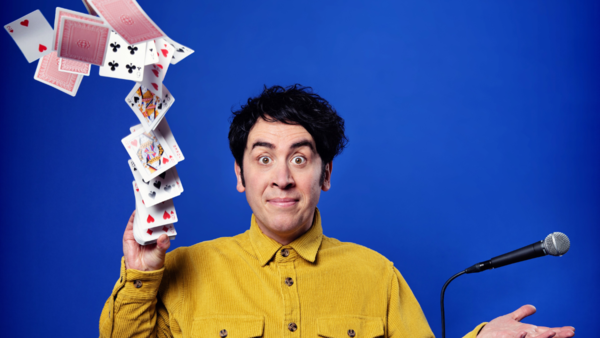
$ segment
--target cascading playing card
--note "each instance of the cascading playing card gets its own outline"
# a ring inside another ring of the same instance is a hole
[[[134,45],[130,45],[114,31],[110,31],[109,46],[104,63],[100,68],[99,75],[101,76],[110,77],[141,82],[144,75],[144,67],[146,56],[146,43],[142,43]]]
[[[95,11],[89,4],[87,1],[88,0],[82,0],[83,3],[87,10],[90,15],[96,16],[98,15]]]
[[[151,228],[168,224],[176,223],[178,221],[176,212],[172,200],[167,200],[153,206],[148,207],[143,200],[139,190],[139,187],[135,181],[133,183],[136,194],[136,213],[139,217],[140,224],[143,229]]]
[[[60,22],[60,30],[57,51],[59,57],[76,60],[101,66],[104,62],[105,55],[108,47],[110,29],[107,26],[89,21],[71,18],[64,16]]]
[[[54,51],[39,60],[35,74],[34,79],[53,87],[70,95],[75,96],[80,85],[83,75],[64,72],[59,71],[59,59],[56,52]]]
[[[174,52],[172,57],[170,61],[171,64],[176,64],[193,53],[195,51],[188,47],[182,45],[174,41],[168,37],[164,37],[164,38],[167,42],[168,43],[174,47]]]
[[[149,41],[164,36],[164,34],[156,24],[152,21],[135,0],[88,0],[89,5],[117,32],[130,44],[136,44]]]
[[[148,65],[157,63],[159,59],[158,60],[158,55],[156,49],[156,45],[153,39],[150,41],[146,42],[146,56],[144,65]]]
[[[144,78],[142,82],[143,87],[152,88],[157,91],[157,95],[162,97],[162,84],[164,80],[174,52],[174,47],[164,39],[160,38],[155,40],[155,42],[158,54],[158,63],[145,66],[144,73]]]
[[[59,59],[59,66],[58,71],[76,74],[80,74],[85,76],[89,76],[91,68],[91,64],[83,62],[73,60],[69,59]]]
[[[25,56],[29,63],[37,60],[49,54],[52,50],[52,40],[53,32],[52,28],[39,10],[37,10],[5,26],[6,31],[9,33]]]
[[[144,227],[143,222],[144,224],[142,213],[139,211],[145,208],[139,195],[139,191],[134,180],[133,185],[136,204],[136,213],[134,218],[133,231],[134,237],[137,243],[141,245],[153,244],[163,234],[167,234],[171,240],[175,239],[177,233],[173,224],[167,224],[149,227]]]
[[[146,132],[143,128],[122,139],[122,142],[134,163],[144,181],[149,181],[176,165],[178,162],[176,158],[172,153],[169,146],[161,135],[159,131],[154,131]]]
[[[54,51],[58,49],[59,36],[61,29],[61,20],[63,17],[67,17],[87,21],[99,24],[104,26],[104,21],[97,17],[83,13],[78,12],[63,8],[57,7],[55,14],[54,29],[53,40],[52,47]]]
[[[167,143],[170,146],[173,153],[176,157],[179,163],[185,159],[185,158],[175,139],[165,116],[158,124],[157,128],[161,134],[165,139]]]
[[[125,99],[126,102],[138,118],[146,131],[151,131],[155,129],[168,111],[175,101],[175,99],[164,85],[162,85],[163,91],[162,97],[152,88],[145,87],[143,84],[137,83],[136,84]]]
[[[171,199],[180,195],[182,191],[181,184],[176,168],[174,167],[161,174],[155,178],[149,181],[144,181],[138,172],[133,161],[129,159],[128,163],[137,184],[142,199],[146,207],[150,207]]]

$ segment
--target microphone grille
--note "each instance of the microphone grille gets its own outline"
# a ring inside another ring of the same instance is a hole
[[[569,250],[570,246],[570,241],[568,237],[563,233],[559,232],[555,232],[550,234],[545,238],[544,242],[544,246],[549,254],[555,256],[561,256],[565,254]]]

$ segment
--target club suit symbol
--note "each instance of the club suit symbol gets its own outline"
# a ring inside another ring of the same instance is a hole
[[[120,47],[121,47],[120,44],[116,43],[111,43],[110,46],[112,48],[113,52],[117,52]]]
[[[135,53],[138,49],[138,47],[132,46],[128,46],[128,50],[129,50],[131,55],[135,55]]]
[[[128,65],[126,65],[127,70],[128,68],[128,73],[132,74],[133,72],[136,68],[136,66],[131,63]]]
[[[115,71],[116,69],[119,65],[116,61],[111,61],[113,62],[109,62],[108,64],[111,68],[111,71]]]

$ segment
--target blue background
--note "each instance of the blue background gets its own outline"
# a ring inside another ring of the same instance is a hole
[[[180,219],[172,248],[239,233],[248,229],[251,212],[243,194],[238,194],[227,138],[229,113],[267,85],[308,84],[329,101],[345,119],[350,142],[346,151],[334,161],[332,190],[320,196],[325,235],[371,247],[393,261],[411,285],[435,333],[440,336],[439,291],[448,277],[472,264],[540,240],[555,230],[568,234],[573,247],[563,258],[545,257],[455,280],[446,291],[447,337],[461,337],[479,323],[510,312],[527,303],[535,304],[539,312],[524,322],[553,326],[575,325],[579,337],[595,336],[600,297],[598,253],[600,138],[599,62],[600,4],[595,1],[376,1],[362,2],[340,1],[174,1],[142,0],[142,7],[169,36],[197,52],[169,70],[165,83],[177,100],[167,117],[186,159],[177,166],[186,192],[174,200]],[[3,335],[13,337],[58,336],[97,337],[100,311],[118,277],[124,227],[134,205],[127,154],[120,141],[138,120],[123,101],[134,83],[100,76],[96,66],[84,80],[75,99],[33,79],[36,63],[28,64],[8,34],[3,33],[2,131],[0,141],[3,146],[1,235],[2,279],[1,290]],[[86,12],[79,0],[32,0],[7,3],[0,15],[3,25],[39,8],[52,25],[56,6]]]

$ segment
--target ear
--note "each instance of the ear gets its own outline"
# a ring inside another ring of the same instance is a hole
[[[245,188],[242,182],[242,175],[241,168],[238,164],[237,161],[234,161],[234,167],[237,179],[237,183],[236,187],[237,191],[241,193],[245,191]]]
[[[320,188],[324,191],[328,191],[330,189],[331,185],[331,180],[332,166],[332,162],[328,162],[330,163],[326,164],[325,171],[325,176],[323,184]]]

